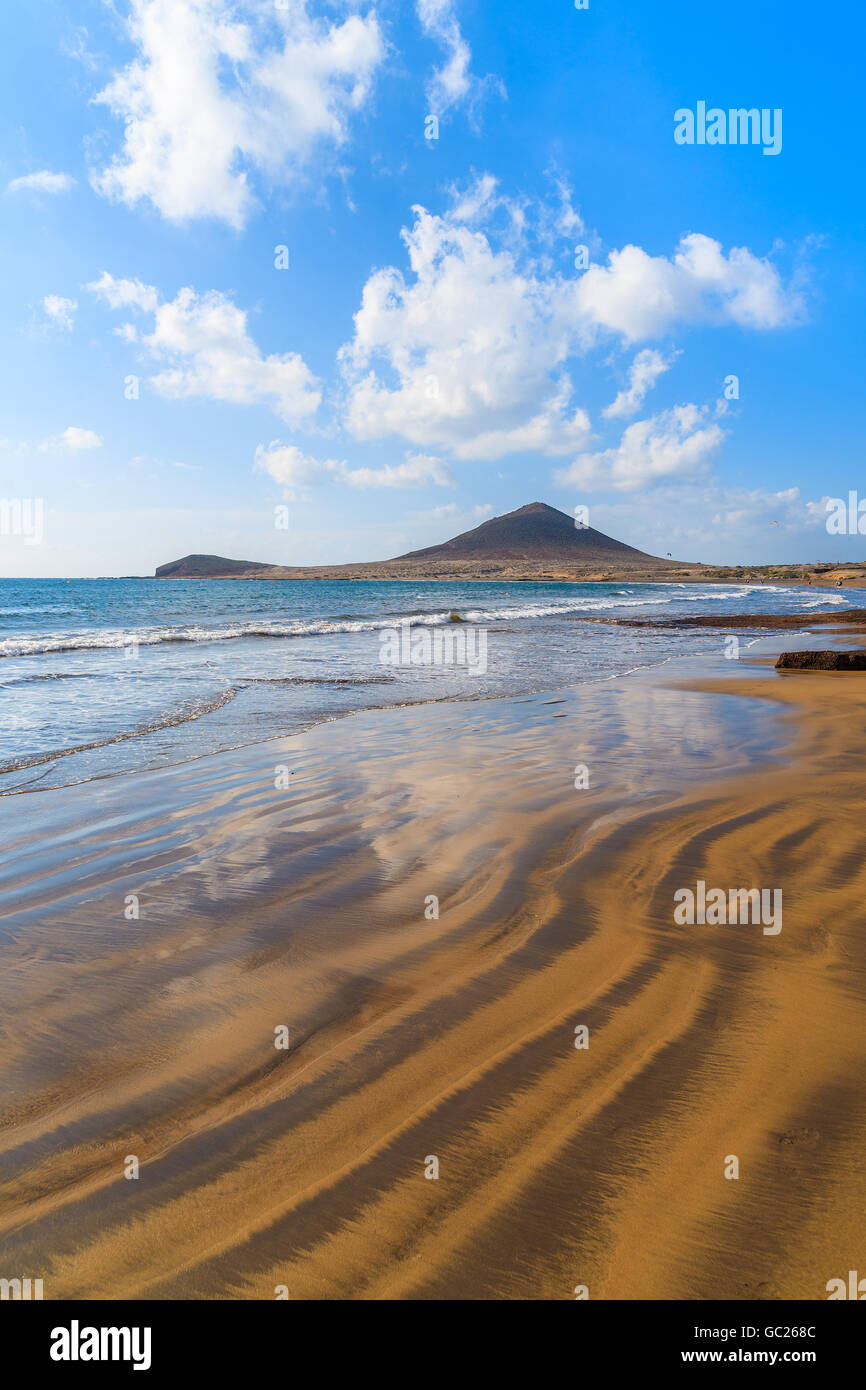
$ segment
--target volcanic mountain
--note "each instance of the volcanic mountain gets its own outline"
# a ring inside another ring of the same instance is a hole
[[[664,562],[588,526],[578,527],[572,517],[542,502],[534,502],[508,514],[494,518],[446,542],[398,557],[399,561],[439,560],[450,561],[492,562],[517,567],[527,564],[586,564],[601,568],[612,563],[664,566]]]
[[[391,560],[331,566],[290,567],[224,559],[208,555],[194,555],[156,568],[157,578],[340,579],[495,579],[499,580],[578,579],[680,579],[698,567],[649,555],[588,526],[578,527],[572,517],[544,503],[535,502],[493,519],[446,542],[401,555]]]
[[[266,563],[250,561],[234,560],[207,554],[191,554],[180,560],[160,566],[155,570],[155,577],[188,578],[204,578],[251,577],[255,571],[272,570],[274,567]]]

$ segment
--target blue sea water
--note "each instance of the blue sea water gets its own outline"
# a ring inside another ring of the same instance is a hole
[[[800,612],[859,603],[856,593],[764,585],[703,585],[304,581],[70,580],[0,580],[0,792],[36,789],[175,762],[280,735],[362,708],[437,700],[534,693],[617,677],[691,653],[720,650],[724,637],[717,629],[635,629],[578,621],[582,617],[661,617],[708,613]],[[383,663],[383,634],[408,622],[412,630],[450,628],[454,612],[485,633],[486,661],[467,664],[396,665]]]

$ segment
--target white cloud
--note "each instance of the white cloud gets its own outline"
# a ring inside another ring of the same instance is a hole
[[[568,274],[557,268],[554,251],[584,226],[563,184],[558,199],[537,207],[503,198],[490,175],[480,175],[466,191],[451,190],[453,208],[439,217],[416,205],[413,225],[401,233],[408,252],[408,270],[386,265],[369,275],[354,322],[354,337],[339,351],[346,389],[344,424],[357,439],[372,440],[398,435],[416,447],[451,450],[457,459],[496,460],[516,451],[556,456],[586,449],[591,441],[589,416],[574,398],[587,359],[612,336],[627,344],[636,338],[665,335],[674,324],[735,324],[748,329],[765,329],[794,321],[802,308],[797,293],[784,285],[775,266],[742,248],[725,255],[717,242],[696,233],[683,238],[672,258],[651,257],[635,246],[612,252],[607,266],[593,266],[581,276],[572,273],[570,240]],[[635,358],[628,387],[605,413],[611,417],[631,415],[673,357],[649,349]]]
[[[710,525],[714,528],[734,529],[741,526],[764,527],[772,525],[784,531],[792,531],[816,523],[816,503],[802,501],[798,486],[773,492],[764,489],[731,489],[718,485],[715,492],[709,494],[715,504],[710,513]],[[825,512],[822,522],[826,520]]]
[[[544,198],[529,198],[525,196],[508,196],[501,191],[499,181],[489,173],[474,176],[464,188],[454,182],[448,190],[452,203],[448,216],[452,222],[488,228],[488,237],[499,236],[503,245],[517,254],[524,249],[531,231],[532,238],[545,253],[556,243],[583,234],[586,228],[579,210],[573,206],[571,187],[556,171],[552,170],[547,174],[556,196]],[[538,257],[538,267],[550,270],[548,254]]]
[[[570,403],[570,381],[556,371],[571,349],[573,334],[566,320],[567,288],[558,276],[544,277],[520,268],[512,250],[496,250],[486,235],[453,216],[437,217],[416,206],[414,226],[401,234],[409,252],[411,277],[392,266],[374,272],[365,285],[352,339],[340,352],[348,389],[346,416],[348,428],[358,438],[371,439],[397,433],[416,445],[447,445],[458,458],[494,458],[529,447],[554,455],[581,446],[588,424],[585,414]],[[487,184],[472,201],[473,211],[491,200]],[[466,196],[459,205],[460,217],[466,216]]]
[[[96,71],[99,66],[99,60],[90,49],[90,36],[85,26],[72,28],[60,42],[60,50],[66,56],[80,63],[90,72]]]
[[[285,497],[294,498],[299,490],[310,487],[334,475],[345,466],[336,460],[320,461],[304,453],[296,446],[283,444],[278,440],[274,440],[268,446],[260,445],[256,448],[254,468],[269,474],[283,489]]]
[[[90,291],[104,298],[112,309],[131,308],[140,312],[155,313],[159,302],[158,292],[155,288],[144,284],[140,280],[117,279],[104,271],[98,280],[90,283],[85,287]]]
[[[268,446],[258,445],[255,456],[255,468],[268,473],[283,489],[286,496],[291,498],[297,495],[297,491],[324,482],[330,482],[363,489],[374,487],[405,488],[428,486],[454,486],[454,479],[446,465],[439,458],[417,454],[407,454],[405,461],[397,465],[386,465],[380,468],[349,468],[346,462],[331,459],[320,461],[302,452],[297,446],[284,444],[275,439]]]
[[[703,234],[692,233],[683,237],[673,258],[652,257],[635,244],[611,252],[606,266],[592,264],[578,283],[576,299],[578,312],[590,323],[623,336],[628,341],[663,335],[676,322],[731,323],[751,329],[771,329],[795,321],[803,307],[798,293],[784,287],[776,267],[766,259],[755,257],[747,248],[733,248],[726,257],[719,242]]]
[[[417,0],[417,12],[424,31],[445,49],[446,61],[435,71],[426,92],[430,112],[441,116],[453,105],[464,99],[470,94],[474,80],[470,71],[471,51],[461,32],[454,8],[453,0]]]
[[[342,479],[352,486],[361,488],[374,487],[393,487],[397,488],[418,487],[429,485],[442,486],[455,486],[456,482],[450,470],[442,460],[433,456],[418,454],[407,454],[405,461],[397,465],[386,465],[378,469],[362,468],[346,470]]]
[[[22,191],[33,191],[51,194],[58,194],[68,191],[74,186],[75,180],[69,175],[65,173],[54,173],[44,170],[16,178],[9,182],[6,189],[7,193]]]
[[[453,221],[474,224],[487,220],[492,210],[508,202],[498,191],[498,180],[489,173],[477,177],[462,192],[456,185],[452,187],[451,192],[453,203],[451,214]]]
[[[588,491],[611,489],[633,491],[672,477],[689,476],[707,469],[725,437],[725,432],[718,424],[710,423],[706,409],[689,404],[676,407],[627,426],[618,446],[600,452],[581,454],[568,468],[557,471],[556,482],[563,486],[575,486]]]
[[[493,511],[493,505],[488,503],[489,504],[481,504],[474,507],[474,516],[479,519],[489,516]]]
[[[93,174],[93,184],[100,193],[131,206],[149,200],[170,221],[213,216],[239,229],[246,223],[255,201],[248,176],[252,172],[274,182],[292,182],[316,154],[319,168],[327,150],[339,147],[348,137],[350,117],[365,105],[374,75],[384,59],[385,45],[375,14],[350,14],[341,22],[310,17],[305,0],[290,0],[283,8],[253,0],[132,0],[128,33],[137,50],[135,57],[95,99],[125,123],[123,147],[107,167]]]
[[[103,447],[103,440],[97,433],[91,430],[74,426],[68,426],[60,436],[43,441],[39,448],[47,452],[57,452],[64,451],[79,452]]]
[[[100,436],[92,430],[71,426],[63,432],[61,437],[64,445],[67,449],[74,451],[88,450],[102,447],[103,442]]]
[[[627,417],[637,412],[649,391],[653,388],[658,377],[670,368],[678,354],[674,353],[667,356],[654,349],[644,349],[636,355],[629,370],[629,383],[627,388],[619,392],[614,402],[603,411],[603,415],[607,418]]]
[[[789,560],[794,553],[807,554],[817,524],[823,530],[826,514],[818,503],[803,500],[797,487],[774,491],[762,488],[750,489],[726,486],[716,478],[678,479],[675,484],[661,484],[647,494],[632,494],[614,502],[599,502],[593,505],[593,525],[662,557],[671,551],[676,558],[730,564],[750,561],[757,564],[771,560],[780,535],[789,537],[790,552],[778,557]],[[822,559],[820,550],[809,558]]]
[[[592,438],[589,416],[583,409],[577,407],[569,417],[567,410],[572,388],[569,378],[564,376],[556,392],[532,418],[511,428],[490,430],[460,444],[455,451],[460,458],[478,460],[497,460],[510,453],[535,452],[554,456],[568,453],[577,448],[585,448]]]
[[[161,395],[177,399],[196,397],[239,404],[265,404],[287,422],[306,418],[316,412],[322,397],[317,382],[301,355],[291,352],[264,356],[248,332],[246,313],[221,292],[211,291],[199,295],[189,286],[180,290],[174,300],[161,302],[156,290],[137,281],[117,280],[106,272],[88,287],[114,307],[128,307],[154,315],[152,332],[139,332],[130,325],[124,326],[124,336],[136,341],[155,358],[168,364],[148,380]]]
[[[43,309],[48,318],[59,328],[67,331],[72,329],[74,324],[74,315],[78,307],[77,301],[54,295],[48,295],[43,298]]]
[[[832,500],[828,494],[824,494],[818,501],[810,501],[805,503],[806,519],[810,524],[826,528],[828,513],[827,504]]]

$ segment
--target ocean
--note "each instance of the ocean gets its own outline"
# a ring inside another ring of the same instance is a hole
[[[164,766],[282,735],[361,709],[441,700],[536,694],[590,682],[614,680],[682,656],[722,651],[725,633],[710,629],[634,629],[580,621],[580,617],[662,617],[709,613],[797,613],[859,604],[857,593],[781,586],[444,582],[97,580],[0,580],[0,794],[35,790]],[[436,630],[449,633],[449,643],[433,643]],[[758,636],[739,632],[743,647]]]

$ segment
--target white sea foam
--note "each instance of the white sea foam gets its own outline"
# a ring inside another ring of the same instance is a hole
[[[311,619],[281,622],[253,620],[235,623],[87,630],[33,636],[20,634],[0,639],[0,658],[92,650],[124,650],[133,639],[140,646],[154,646],[172,643],[209,643],[258,638],[283,639],[381,631],[405,621],[417,626],[438,626],[450,623],[452,609],[424,613],[402,612],[387,615]],[[670,585],[672,593],[655,597],[637,596],[627,591],[570,597],[558,602],[543,602],[463,609],[461,618],[475,624],[512,620],[527,620],[589,612],[635,608],[666,607],[673,603],[740,601],[756,593],[787,593],[792,591],[776,586],[741,586],[689,593],[681,592],[688,586]],[[824,604],[843,605],[849,602],[840,595],[831,594],[804,603],[804,607],[816,607]]]

